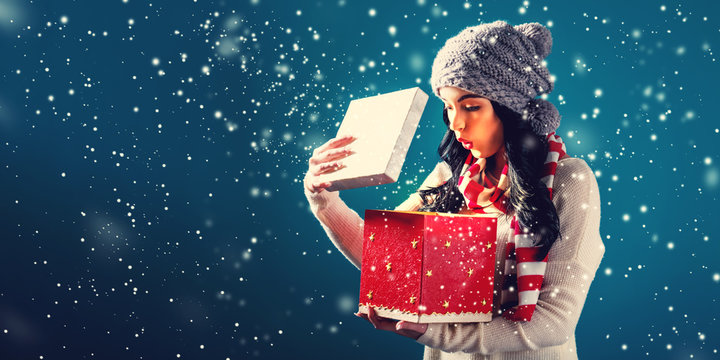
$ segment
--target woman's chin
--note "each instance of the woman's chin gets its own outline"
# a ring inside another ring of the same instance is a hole
[[[470,149],[470,151],[473,157],[477,159],[482,157],[486,157],[487,156],[483,156],[482,152],[478,150],[474,149]]]

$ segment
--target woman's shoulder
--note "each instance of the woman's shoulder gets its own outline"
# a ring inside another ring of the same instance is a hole
[[[587,265],[587,269],[596,269],[604,253],[604,247],[599,231],[601,208],[600,193],[595,175],[593,171],[583,158],[566,158],[559,161],[555,178],[552,185],[553,191],[552,200],[554,204],[559,218],[562,238],[553,244],[549,257],[558,261],[576,259]]]
[[[449,179],[452,175],[452,171],[447,163],[440,161],[435,166],[431,172],[426,178],[420,188],[423,189],[427,189],[441,185]]]
[[[558,161],[558,165],[556,171],[552,184],[553,194],[553,200],[556,204],[569,198],[583,202],[593,201],[599,194],[597,180],[593,171],[584,159],[573,157],[568,157]]]
[[[596,178],[593,171],[584,159],[575,157],[569,157],[569,156],[559,160],[557,166],[555,174],[555,180],[566,179],[575,179],[582,180],[588,177]]]
[[[443,161],[439,161],[441,162],[438,162],[435,168],[435,171],[439,171],[440,177],[446,180],[452,176],[452,170],[449,165],[445,162]]]

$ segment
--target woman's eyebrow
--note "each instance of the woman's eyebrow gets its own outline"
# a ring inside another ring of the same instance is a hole
[[[464,99],[471,98],[482,98],[482,96],[475,94],[468,94],[461,96],[458,100],[458,102],[462,102]]]
[[[466,99],[469,98],[482,98],[482,96],[475,94],[465,94],[458,99],[457,102],[461,102]],[[440,97],[442,101],[447,101],[445,98],[441,97]]]

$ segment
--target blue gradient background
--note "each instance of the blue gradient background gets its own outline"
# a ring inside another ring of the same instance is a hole
[[[514,24],[535,21],[550,26],[555,42],[547,63],[556,80],[550,99],[564,116],[559,131],[571,155],[585,159],[596,172],[602,199],[601,233],[607,249],[576,330],[580,358],[710,359],[719,357],[720,246],[717,239],[718,151],[718,63],[715,48],[720,42],[719,4],[707,1],[606,1],[456,2],[320,1],[291,3],[276,1],[38,1],[0,0],[0,359],[293,359],[297,358],[420,359],[424,347],[408,339],[376,330],[354,315],[360,273],[336,251],[310,212],[301,189],[311,150],[333,137],[350,100],[418,85],[428,93],[431,60],[444,41],[468,25],[502,19]],[[342,197],[354,210],[393,208],[415,190],[438,159],[435,150],[443,132],[440,101],[431,97],[397,184],[344,191]]]

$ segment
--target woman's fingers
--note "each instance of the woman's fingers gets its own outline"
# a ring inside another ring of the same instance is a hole
[[[348,145],[343,147],[330,149],[313,157],[310,161],[311,165],[313,164],[317,164],[329,162],[347,157],[355,153]]]
[[[350,135],[346,136],[332,139],[314,150],[310,162],[311,165],[328,161],[331,161],[332,159],[328,159],[328,155],[339,157],[343,157],[350,154],[342,151],[332,151],[335,149],[342,148],[356,140],[356,138]]]
[[[305,188],[311,192],[315,193],[319,192],[328,187],[331,186],[331,182],[319,182],[317,177],[323,174],[331,173],[347,166],[340,160],[354,153],[350,148],[345,146],[356,140],[354,136],[349,135],[335,138],[334,138],[314,150],[312,156],[309,161],[309,168],[304,179]]]
[[[314,150],[313,155],[319,154],[328,150],[328,149],[335,148],[346,145],[357,139],[351,135],[344,135],[346,136],[337,137],[330,140],[324,144],[320,146]]]
[[[342,161],[334,161],[332,162],[324,163],[316,165],[313,169],[314,171],[314,175],[316,176],[336,171],[346,167],[346,164]]]
[[[332,182],[320,182],[322,183],[310,184],[306,187],[310,192],[315,193],[316,193],[326,188],[331,186]]]
[[[319,180],[316,174],[317,171],[320,170],[318,166],[311,166],[303,180],[305,188],[309,191],[313,193],[317,193],[330,186],[331,186],[332,182],[328,181],[319,181]]]
[[[335,138],[330,140],[324,144],[315,149],[314,149],[312,157],[317,159],[317,157],[326,152],[332,149],[338,148],[349,144],[357,139],[349,135],[341,137]]]
[[[370,306],[368,308],[368,319],[376,329],[379,327],[379,323],[377,315],[374,309]]]
[[[385,318],[378,316],[376,311],[370,305],[368,308],[368,314],[358,312],[354,314],[368,321],[377,329],[394,332],[400,335],[408,337],[416,340],[426,332],[427,328],[427,324],[421,324],[404,321],[399,321]]]
[[[331,173],[338,170],[346,167],[346,165],[339,161],[335,161],[337,162],[327,163],[311,166],[304,180],[307,189],[314,193],[331,186],[332,182],[318,182],[318,176],[324,174]]]
[[[412,338],[416,340],[424,334],[427,330],[428,325],[426,324],[414,323],[405,321],[401,321],[396,324],[396,331],[400,334],[404,336]]]
[[[378,316],[376,311],[374,310],[372,306],[369,306],[369,311],[368,318],[375,328],[377,329],[389,331],[395,331],[397,320],[388,319]]]

